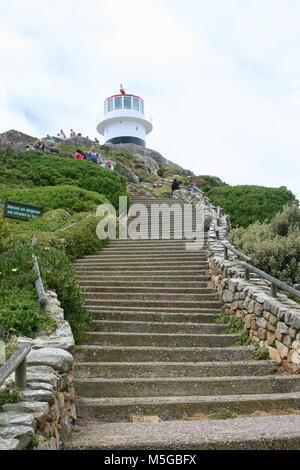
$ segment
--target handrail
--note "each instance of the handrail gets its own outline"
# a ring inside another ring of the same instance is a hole
[[[225,250],[225,259],[228,260],[228,250],[229,250],[236,254],[237,256],[245,261],[250,262],[252,259],[243,253],[238,250],[227,242],[227,243],[223,241],[219,240],[218,242],[222,244],[224,246]]]
[[[76,222],[72,224],[70,224],[70,225],[59,230],[60,233],[76,225],[80,222],[82,221],[77,221],[79,222]],[[83,219],[81,220],[84,220],[92,216],[90,214]]]
[[[300,291],[299,291],[285,283],[279,280],[259,269],[247,263],[242,263],[242,267],[243,267],[249,272],[247,273],[252,272],[267,280],[272,283],[271,284],[272,294],[273,297],[277,297],[277,288],[281,288],[280,289],[288,292],[294,296],[298,298],[299,297],[300,299]]]
[[[24,345],[14,353],[4,364],[0,369],[0,387],[4,383],[5,379],[10,376],[15,371],[15,382],[16,386],[22,390],[26,389],[26,358],[31,350],[31,345]]]

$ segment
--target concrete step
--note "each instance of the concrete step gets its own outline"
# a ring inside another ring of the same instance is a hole
[[[108,332],[153,333],[198,334],[212,334],[223,333],[227,325],[207,323],[186,323],[158,322],[136,321],[129,321],[97,320],[93,320],[93,327],[98,332]]]
[[[206,281],[210,281],[210,278],[207,273],[201,274],[196,274],[192,276],[188,273],[185,274],[173,272],[169,273],[167,271],[162,273],[160,272],[140,273],[140,275],[136,275],[132,272],[128,272],[124,271],[119,274],[114,272],[110,273],[104,273],[100,270],[101,271],[84,271],[83,273],[77,272],[77,280],[103,280],[108,282],[113,281],[121,282],[123,285],[123,282],[159,282],[157,283],[169,281],[171,282],[175,281],[180,283],[188,282],[192,280],[195,282]]]
[[[235,345],[240,335],[232,334],[174,334],[152,333],[134,333],[112,332],[87,332],[85,336],[85,344],[91,345],[112,346],[147,346],[172,348],[193,347],[227,347]]]
[[[171,299],[163,301],[164,300],[134,300],[122,298],[110,299],[104,299],[102,295],[101,298],[90,298],[86,295],[89,293],[84,293],[86,298],[86,305],[88,309],[94,309],[95,306],[102,307],[127,307],[131,308],[134,307],[141,308],[141,307],[158,309],[161,310],[164,308],[173,308],[179,312],[184,310],[184,311],[192,309],[199,311],[200,309],[209,313],[208,309],[222,309],[222,304],[218,301],[201,301],[203,300],[195,301],[175,301]]]
[[[177,313],[166,313],[136,312],[129,312],[120,310],[114,311],[106,310],[108,311],[92,311],[93,318],[97,320],[122,321],[132,321],[137,322],[142,321],[160,323],[158,322],[163,322],[186,323],[184,322],[193,323],[211,323],[217,318],[218,314],[203,314],[199,313],[195,314]]]
[[[94,285],[91,285],[85,281],[80,281],[80,286],[84,288],[85,292],[102,293],[114,293],[119,294],[123,296],[132,295],[134,291],[136,295],[143,294],[149,295],[153,292],[154,298],[158,294],[174,295],[179,294],[190,294],[192,298],[192,294],[203,295],[212,295],[215,300],[217,297],[214,290],[210,288],[202,287],[186,287],[182,288],[178,287],[153,287],[151,284],[140,287],[129,286],[127,285],[123,287],[115,286],[103,286],[102,281],[94,281]]]
[[[226,362],[196,362],[192,363],[184,362],[143,362],[139,363],[131,362],[115,362],[110,363],[104,362],[77,362],[75,365],[75,377],[80,378],[96,378],[124,378],[137,377],[141,378],[188,377],[243,376],[258,376],[274,374],[278,369],[278,365],[274,362],[268,360],[266,361],[248,361]]]
[[[127,289],[127,291],[134,289],[138,292],[144,288],[151,288],[155,291],[176,288],[183,289],[185,292],[188,288],[188,292],[193,289],[205,288],[209,289],[207,286],[207,281],[196,281],[198,282],[188,281],[190,282],[184,281],[179,282],[177,281],[155,281],[151,280],[137,281],[128,281],[120,279],[108,280],[99,279],[99,281],[95,275],[95,279],[85,278],[78,279],[80,286],[84,288],[89,288],[95,286],[112,289],[113,288]]]
[[[116,265],[120,267],[133,266],[137,266],[141,268],[149,266],[155,269],[159,268],[161,266],[175,266],[176,268],[185,267],[190,267],[194,268],[205,267],[207,266],[207,260],[202,258],[198,259],[196,255],[192,256],[188,255],[190,259],[186,258],[179,259],[172,257],[166,259],[162,258],[155,259],[155,257],[151,258],[141,258],[135,257],[119,258],[121,259],[116,258],[111,260],[110,257],[104,257],[88,258],[81,260],[77,260],[74,264],[75,269],[82,266],[107,266]]]
[[[204,302],[213,302],[215,301],[219,303],[218,296],[214,293],[207,293],[208,289],[200,289],[196,290],[197,293],[176,293],[176,289],[167,289],[163,292],[152,292],[148,289],[143,289],[141,293],[140,291],[135,292],[121,291],[115,290],[111,292],[104,292],[100,289],[95,287],[92,291],[83,292],[83,295],[88,299],[111,300],[122,300],[126,301],[130,300],[141,301],[164,301],[172,304],[172,302],[176,303],[178,301],[184,303],[187,301]]]
[[[157,254],[151,251],[150,249],[148,253],[139,254],[132,252],[128,254],[122,254],[118,253],[115,255],[103,253],[99,255],[89,256],[76,260],[76,264],[87,261],[89,262],[100,261],[105,260],[106,263],[108,259],[110,262],[137,261],[137,262],[144,261],[149,261],[153,262],[156,261],[191,260],[203,262],[207,262],[207,256],[198,255],[198,253],[185,252],[181,253],[174,252],[173,254],[167,253],[164,254],[162,253]]]
[[[201,263],[195,264],[187,264],[183,263],[174,265],[162,264],[155,264],[145,263],[142,265],[139,263],[110,264],[98,263],[87,263],[83,264],[78,264],[74,265],[75,271],[80,272],[87,271],[91,272],[102,271],[114,271],[121,272],[126,271],[147,273],[151,271],[157,272],[157,269],[161,268],[162,272],[163,271],[186,273],[188,272],[192,274],[194,273],[197,275],[202,274],[206,274],[206,269],[205,264],[201,265]]]
[[[81,397],[89,398],[148,397],[179,396],[203,396],[255,394],[290,393],[300,393],[300,384],[299,377],[290,375],[282,376],[266,376],[252,377],[248,376],[220,377],[187,377],[165,378],[118,378],[114,379],[92,378],[84,379],[86,378],[75,379],[75,391]]]
[[[90,305],[89,307],[85,306],[84,308],[87,308],[93,312],[116,313],[139,313],[143,314],[148,313],[159,315],[163,317],[168,314],[189,315],[196,315],[211,314],[218,315],[220,311],[219,307],[215,308],[211,308],[210,306],[199,307],[191,309],[192,308],[172,307],[164,307],[159,306],[159,308],[155,307],[142,307],[134,305],[126,306],[122,306],[96,305]]]
[[[280,416],[242,417],[236,419],[220,420],[173,421],[154,423],[148,422],[115,424],[96,424],[88,425],[84,428],[82,433],[74,433],[65,448],[69,450],[121,450],[125,451],[132,450],[158,450],[162,451],[187,450],[300,450],[300,415],[285,414]],[[287,409],[289,403],[293,404],[296,400],[286,394],[282,394],[276,400],[272,409]],[[179,402],[178,406],[174,399],[173,408],[182,410],[184,406],[189,409],[197,404]],[[99,403],[86,402],[86,407],[94,413]],[[268,402],[267,397],[264,401],[261,396],[255,397],[262,406],[266,406]],[[117,407],[106,402],[106,417],[108,408],[112,411]],[[152,409],[150,414],[154,414],[155,405],[149,404],[148,409]],[[132,409],[139,410],[139,404],[132,405]],[[160,463],[159,456],[151,456],[157,458],[156,464]],[[248,401],[249,406],[250,410],[252,404]]]
[[[221,361],[225,362],[249,360],[254,350],[253,346],[241,347],[180,347],[126,346],[80,345],[76,347],[76,362],[87,362],[91,361],[100,362],[168,362],[210,362]]]

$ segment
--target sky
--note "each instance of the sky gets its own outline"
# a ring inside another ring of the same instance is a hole
[[[229,184],[253,184],[273,187],[286,186],[300,199],[300,4],[299,0],[97,0],[0,0],[0,133],[10,129],[15,129],[34,136],[56,135],[61,128],[68,134],[71,128],[91,138],[98,137],[101,143],[104,137],[97,135],[96,127],[103,109],[103,102],[109,96],[118,93],[121,82],[127,92],[141,96],[145,101],[145,111],[153,118],[153,131],[147,138],[147,147],[157,150],[165,157],[197,174],[217,176]]]

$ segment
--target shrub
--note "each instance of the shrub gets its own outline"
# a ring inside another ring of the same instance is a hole
[[[0,253],[7,249],[12,243],[12,234],[7,224],[3,218],[0,218]]]
[[[168,168],[163,166],[159,167],[159,168],[157,172],[158,176],[162,177],[163,179],[165,174],[168,170]]]
[[[210,199],[213,205],[223,207],[226,213],[230,215],[232,226],[235,227],[239,226],[246,227],[255,222],[270,222],[273,217],[287,204],[298,203],[295,198],[292,192],[285,187],[275,188],[270,188],[259,186],[231,186],[223,184],[218,186],[210,188],[206,193]]]
[[[117,208],[119,200],[119,196],[127,195],[126,189],[127,183],[125,177],[117,173],[106,168],[102,168],[89,161],[83,161],[35,152],[26,152],[19,154],[14,153],[10,156],[4,151],[0,151],[0,183],[13,185],[38,186],[74,185],[86,190],[102,194]]]
[[[81,294],[81,290],[77,281],[76,274],[68,257],[64,249],[60,249],[49,247],[46,251],[45,247],[35,248],[35,252],[38,258],[41,274],[45,288],[52,289],[56,292],[64,310],[65,318],[70,324],[76,343],[80,343],[84,335],[85,330],[90,326],[92,318],[90,312],[84,308],[85,300]]]
[[[254,223],[247,228],[237,228],[233,230],[230,236],[230,241],[238,249],[252,258],[252,264],[271,275],[285,282],[296,283],[300,283],[300,228],[295,228],[293,224],[288,229],[287,236],[274,235],[274,229],[280,231],[284,225],[277,221],[285,220],[285,214],[282,219],[280,214],[275,217],[276,223],[271,225],[258,223]],[[286,215],[286,208],[284,212]]]
[[[66,253],[71,260],[78,258],[82,258],[84,256],[93,254],[100,250],[108,244],[108,240],[102,240],[97,237],[96,230],[97,225],[101,219],[95,216],[91,216],[90,218],[84,219],[76,225],[61,233],[61,236],[64,240],[64,244]]]
[[[8,189],[0,190],[0,197],[3,201],[7,198],[12,200],[44,206],[46,212],[58,209],[64,209],[72,214],[78,212],[86,212],[95,210],[98,205],[109,202],[104,196],[99,194],[96,192],[89,191],[72,186],[57,186],[53,187],[50,186],[44,187],[25,189]],[[47,229],[47,220],[39,218],[38,221],[31,223],[41,227],[41,230]]]
[[[34,338],[36,335],[37,331],[50,329],[56,327],[56,322],[51,318],[39,309],[37,294],[35,290],[35,286],[36,272],[32,270],[33,264],[33,260],[32,255],[33,251],[31,246],[18,243],[13,247],[4,252],[0,258],[0,296],[1,300],[0,315],[0,335],[4,337],[10,334],[23,335]]]
[[[286,206],[282,212],[276,214],[274,218],[271,223],[271,227],[274,233],[281,236],[287,236],[289,231],[292,227],[296,228],[300,228],[300,209],[296,203],[290,206]]]
[[[0,391],[0,411],[5,404],[11,403],[15,403],[19,401],[19,390],[16,389],[12,390],[11,389],[7,387],[1,390]]]

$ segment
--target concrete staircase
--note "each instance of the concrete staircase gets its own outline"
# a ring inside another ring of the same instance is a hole
[[[218,422],[215,436],[208,437],[207,430],[213,429],[212,420],[197,420],[197,415],[209,415],[226,410],[242,415],[259,411],[280,413],[300,409],[300,386],[298,377],[281,373],[272,361],[256,361],[251,358],[253,347],[234,346],[239,336],[225,333],[225,326],[212,322],[223,309],[217,293],[211,286],[206,264],[207,243],[197,252],[186,251],[186,240],[174,240],[174,228],[171,223],[171,240],[163,239],[165,232],[159,223],[159,240],[116,240],[100,253],[77,261],[74,265],[80,284],[85,290],[87,306],[93,313],[95,330],[87,333],[84,345],[77,346],[75,370],[78,414],[83,418],[89,418],[94,421],[74,434],[67,447],[71,449],[128,449],[149,448],[156,432],[155,449],[204,448],[253,448],[253,436],[247,440],[247,432],[237,432],[245,427],[247,418],[243,417]],[[258,448],[269,448],[272,442],[280,442],[281,447],[300,448],[300,434],[297,439],[294,432],[284,432],[276,439],[271,425],[263,447],[260,439]],[[175,200],[132,198],[132,203],[144,203],[150,211],[152,204],[171,204]],[[186,433],[184,442],[172,438],[182,426],[183,433],[186,426],[191,430],[190,444]],[[276,416],[276,424],[282,430],[287,428],[287,414]],[[256,418],[256,427],[265,432],[268,421],[264,416]],[[223,439],[217,439],[218,431],[222,437],[231,428],[236,430],[232,435],[232,445]],[[293,418],[300,430],[300,415],[294,414]],[[190,219],[195,227],[195,213]],[[126,434],[127,440],[122,440],[122,433]],[[149,215],[149,234],[152,227]],[[175,201],[183,206],[183,201]]]

